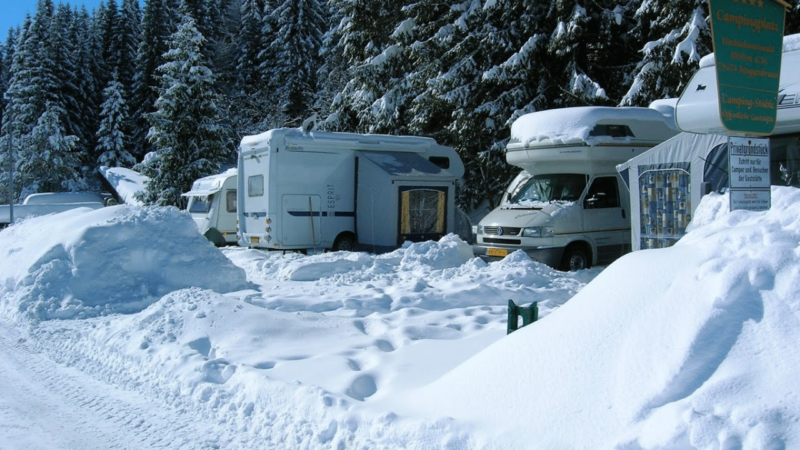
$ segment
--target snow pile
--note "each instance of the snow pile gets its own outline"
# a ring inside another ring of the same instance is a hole
[[[140,311],[167,293],[186,287],[197,286],[221,292],[241,290],[249,287],[243,270],[235,266],[198,233],[190,217],[174,208],[154,208],[142,209],[126,205],[92,210],[80,208],[54,215],[33,218],[5,229],[0,235],[0,257],[3,261],[3,269],[0,273],[0,296],[2,309],[12,316],[19,313],[41,320],[82,318],[113,313],[132,313]]]
[[[800,448],[800,393],[797,389],[797,375],[800,371],[800,353],[797,348],[800,329],[800,189],[773,187],[772,210],[764,212],[727,211],[728,196],[709,195],[702,200],[691,232],[672,248],[637,252],[618,260],[554,314],[503,339],[435,382],[403,400],[407,414],[444,415],[499,432],[510,447],[532,449],[571,448],[646,449],[689,448]],[[465,396],[465,386],[480,389]]]

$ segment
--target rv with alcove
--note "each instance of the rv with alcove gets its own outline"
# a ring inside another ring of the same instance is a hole
[[[616,170],[616,165],[642,153],[676,134],[668,119],[656,109],[639,107],[576,107],[536,112],[522,116],[513,123],[506,156],[508,163],[523,169],[504,192],[500,205],[482,219],[476,228],[476,243],[472,245],[474,254],[488,261],[501,259],[513,252],[522,250],[535,260],[562,270],[577,270],[600,264],[607,264],[630,250],[630,222],[628,190]]]
[[[238,166],[238,241],[241,246],[273,250],[363,250],[379,252],[397,248],[407,241],[415,242],[438,239],[455,230],[456,220],[455,193],[457,183],[465,171],[462,162],[453,148],[440,145],[430,138],[315,131],[307,127],[274,129],[258,135],[244,137],[240,146]]]
[[[217,246],[236,245],[237,239],[237,169],[233,168],[219,174],[206,177],[199,179],[194,182],[190,191],[181,195],[188,197],[187,210],[195,222],[200,233]]]

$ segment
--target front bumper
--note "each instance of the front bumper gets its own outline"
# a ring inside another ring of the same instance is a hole
[[[510,254],[518,250],[522,250],[533,260],[547,265],[554,268],[559,267],[565,248],[566,247],[530,247],[526,248],[520,247],[511,247],[499,245],[474,244],[472,247],[474,255],[479,257],[485,261],[489,262],[502,260],[505,256],[498,256],[490,255],[490,249],[493,251],[505,251]]]

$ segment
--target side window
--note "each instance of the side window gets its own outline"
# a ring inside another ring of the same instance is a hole
[[[589,189],[584,201],[584,208],[590,209],[601,208],[615,208],[620,207],[620,203],[619,199],[617,181],[616,177],[599,177],[594,179]]]
[[[226,190],[226,208],[227,212],[234,213],[236,212],[236,190]]]
[[[250,176],[248,179],[248,196],[251,197],[263,196],[264,192],[264,175],[257,175],[255,176]]]

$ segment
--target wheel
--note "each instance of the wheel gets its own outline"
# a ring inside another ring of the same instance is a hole
[[[205,233],[204,236],[216,246],[222,247],[228,244],[225,239],[221,233],[217,229],[213,228],[209,228]]]
[[[591,267],[587,253],[583,247],[578,245],[574,245],[567,248],[562,259],[560,270],[565,271],[575,271],[585,269]]]
[[[335,241],[330,251],[353,251],[355,247],[355,243],[354,238],[350,235],[344,234],[346,235],[340,235]]]

